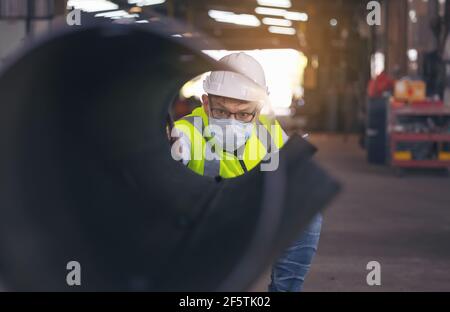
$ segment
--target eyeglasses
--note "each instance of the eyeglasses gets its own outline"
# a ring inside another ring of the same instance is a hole
[[[209,101],[210,105],[210,112],[213,118],[218,119],[228,119],[233,115],[234,115],[234,119],[239,121],[242,122],[249,123],[253,121],[258,111],[258,107],[252,112],[251,113],[247,112],[242,112],[232,113],[225,109],[221,108],[213,107],[214,105],[212,96],[208,96]]]
[[[230,112],[222,109],[216,108],[211,108],[211,113],[213,118],[220,119],[228,119],[233,115],[236,120],[243,122],[252,122],[256,114],[256,109],[253,113],[243,112],[232,113]]]

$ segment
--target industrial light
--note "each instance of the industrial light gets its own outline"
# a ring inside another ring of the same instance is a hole
[[[333,19],[330,19],[329,24],[330,22],[330,26],[334,27],[337,26],[338,22],[335,18],[331,18]]]
[[[259,20],[256,16],[249,14],[235,14],[234,12],[215,10],[209,10],[208,15],[216,21],[218,22],[229,23],[240,25],[255,27],[257,27],[261,25],[260,21]]]
[[[271,18],[267,17],[262,19],[262,22],[267,25],[279,26],[288,27],[292,26],[292,22],[289,20],[282,19],[278,18]]]
[[[147,20],[137,20],[136,23],[140,23],[138,24],[143,23],[149,23],[149,21]]]
[[[385,55],[381,52],[375,52],[371,57],[371,76],[373,79],[375,78],[383,72],[385,68],[384,63],[385,65]]]
[[[100,13],[95,14],[95,17],[102,17],[114,19],[123,18],[130,18],[139,17],[139,15],[137,14],[130,14],[127,12],[123,10],[115,10],[117,11],[112,11],[108,12]]]
[[[284,9],[271,8],[263,7],[256,7],[255,10],[256,13],[262,15],[278,16],[283,17],[286,19],[294,21],[300,21],[304,22],[308,21],[309,17],[307,13],[294,11],[288,11]]]
[[[287,11],[284,16],[286,20],[287,19],[289,20],[300,21],[304,22],[308,21],[308,14],[307,14],[303,12],[299,12]]]
[[[133,4],[141,7],[142,6],[156,5],[165,3],[165,0],[128,0],[129,5],[130,4]]]
[[[94,12],[112,10],[116,10],[118,9],[118,5],[107,0],[69,0],[67,3],[67,8],[72,8],[81,10],[87,12]]]
[[[258,5],[265,6],[273,7],[290,8],[292,5],[290,0],[257,0]]]
[[[234,12],[227,11],[215,10],[209,10],[208,13],[209,16],[214,19],[221,18],[227,18],[225,17],[230,16],[234,15]]]
[[[311,66],[315,69],[317,69],[319,66],[319,59],[317,55],[313,55],[311,58]]]
[[[296,34],[296,30],[295,29],[290,27],[285,27],[271,26],[268,28],[269,32],[278,34],[289,35],[294,35]]]
[[[418,59],[418,51],[415,49],[410,49],[407,51],[408,59],[412,62],[416,62]]]
[[[256,13],[261,15],[265,15],[280,16],[284,17],[287,11],[284,9],[271,8],[263,7],[256,7],[255,10]]]
[[[409,12],[409,16],[411,20],[412,23],[416,23],[417,21],[417,14],[415,10],[410,10]]]

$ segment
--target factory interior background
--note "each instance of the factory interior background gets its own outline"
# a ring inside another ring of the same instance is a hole
[[[263,110],[274,115],[288,135],[298,133],[319,149],[313,159],[341,184],[341,192],[325,209],[319,246],[304,285],[304,291],[450,291],[450,68],[450,0],[383,0],[377,1],[349,0],[78,0],[0,0],[0,71],[6,68],[30,42],[36,42],[56,32],[60,26],[76,20],[66,18],[75,10],[81,10],[81,21],[104,21],[120,24],[139,24],[143,27],[166,27],[159,24],[167,17],[187,25],[171,34],[172,38],[192,42],[201,48],[204,39],[209,43],[201,52],[216,60],[234,52],[245,52],[260,62],[266,73],[270,104]],[[201,105],[203,82],[209,71],[188,80],[175,94],[169,112],[176,121]],[[367,280],[371,261],[379,262],[381,270],[381,285],[370,285]],[[269,267],[248,290],[265,291],[270,278]]]

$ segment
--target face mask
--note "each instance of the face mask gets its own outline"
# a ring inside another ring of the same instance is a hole
[[[250,137],[252,133],[253,127],[253,123],[247,123],[243,122],[233,119],[216,119],[211,117],[209,118],[210,126],[210,130],[211,134],[214,138],[216,143],[225,150],[232,153],[240,147],[243,146]]]

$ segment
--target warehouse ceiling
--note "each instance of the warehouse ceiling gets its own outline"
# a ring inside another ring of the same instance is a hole
[[[128,11],[140,3],[139,17],[151,21],[155,21],[155,16],[169,16],[186,23],[188,26],[184,33],[194,39],[198,32],[204,33],[220,42],[220,47],[232,50],[239,50],[261,48],[286,48],[305,49],[308,45],[306,33],[310,33],[309,37],[322,36],[323,29],[330,28],[330,20],[335,19],[339,21],[352,16],[352,12],[363,8],[364,2],[356,0],[337,1],[317,0],[181,0],[153,0],[149,1],[143,0],[110,0],[118,5],[120,9]],[[283,16],[270,14],[274,13],[279,14],[281,9],[291,15]],[[275,25],[284,19],[282,27]],[[142,5],[146,3],[159,3],[160,4]],[[284,35],[278,32],[286,32],[286,28],[288,33]],[[230,14],[235,18],[230,21]],[[238,24],[242,22],[249,25]]]

